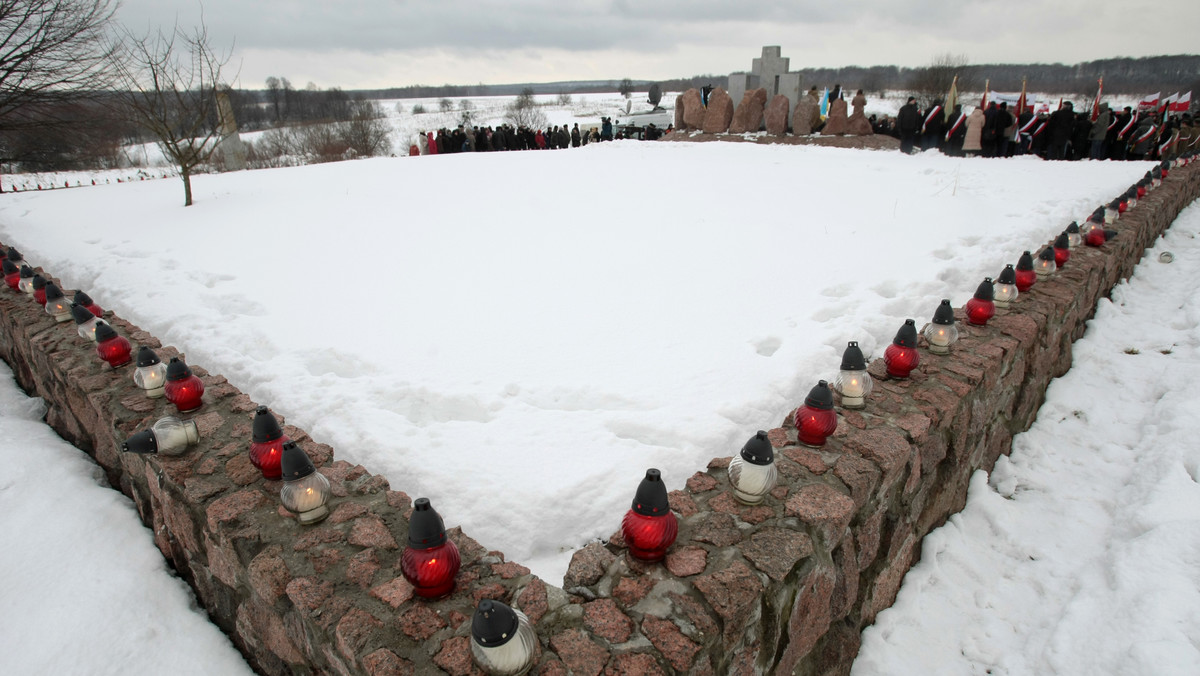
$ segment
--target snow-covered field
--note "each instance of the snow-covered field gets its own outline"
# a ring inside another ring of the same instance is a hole
[[[431,498],[447,520],[553,581],[560,579],[573,548],[613,532],[645,467],[659,467],[675,488],[713,456],[730,455],[754,430],[777,424],[819,378],[832,377],[847,339],[878,355],[907,316],[925,321],[943,296],[961,305],[979,283],[1145,173],[1146,164],[965,160],[941,156],[733,144],[648,144],[629,140],[559,153],[495,153],[387,159],[195,177],[196,206],[182,209],[179,182],[164,180],[8,196],[0,205],[0,236],[62,279],[187,353],[189,361],[218,372],[351,460],[385,474],[396,488]]]
[[[961,306],[981,280],[1090,212],[1145,172],[1149,163],[1050,163],[1028,158],[998,160],[751,144],[647,144],[628,140],[559,153],[507,153],[386,159],[195,177],[196,206],[184,209],[179,181],[159,180],[4,196],[0,203],[0,241],[186,353],[189,361],[219,373],[349,459],[387,476],[394,488],[431,499],[448,522],[556,583],[575,547],[614,531],[646,467],[659,467],[674,489],[711,457],[732,454],[754,430],[778,424],[819,378],[832,378],[847,339],[878,355],[907,316],[924,323],[943,296]],[[1195,355],[1195,312],[1174,310],[1176,356],[1155,356],[1156,338],[1136,343],[1146,361]],[[1011,496],[1067,482],[1003,473],[1022,464],[1016,457],[997,472],[996,489]],[[1094,420],[1062,434],[1110,445],[1141,438]],[[1090,381],[1080,388],[1100,420],[1110,408],[1133,409]],[[897,646],[909,621],[883,614],[878,625]],[[28,550],[9,548],[0,560],[6,566],[30,566]],[[1181,245],[1172,271],[1200,270]],[[1143,487],[1138,492],[1187,508],[1181,497]],[[1065,446],[1056,438],[1030,444],[1042,454]],[[1034,622],[1026,606],[1002,626]],[[977,479],[971,505],[986,499],[987,483]],[[1011,533],[1001,531],[1000,550],[1012,559]],[[994,607],[986,586],[967,598]],[[1006,577],[1045,584],[1039,571]],[[1144,431],[1149,424],[1121,417],[1118,424]],[[858,668],[887,663],[868,652]],[[1126,372],[1117,387],[1139,382]],[[949,610],[964,602],[952,592]]]

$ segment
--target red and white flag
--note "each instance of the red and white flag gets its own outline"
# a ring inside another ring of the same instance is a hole
[[[990,79],[985,79],[985,86],[980,106],[980,108],[986,110],[988,101],[988,92],[990,85]]]
[[[1100,105],[1103,87],[1103,78],[1101,77],[1098,81],[1098,89],[1092,108],[1090,120],[1091,122],[1095,122],[1099,118],[1100,112]]]
[[[1156,92],[1155,94],[1140,100],[1137,106],[1137,110],[1140,112],[1156,111],[1159,103],[1160,93]]]
[[[1173,101],[1170,104],[1169,108],[1170,112],[1187,112],[1191,106],[1191,91],[1189,90],[1188,92],[1179,96]]]
[[[1178,92],[1174,94],[1166,97],[1159,101],[1157,108],[1157,112],[1162,113],[1166,112],[1173,102],[1180,96]]]

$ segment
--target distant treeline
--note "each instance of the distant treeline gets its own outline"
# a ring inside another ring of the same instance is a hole
[[[404,87],[372,90],[355,90],[353,93],[377,99],[448,98],[491,96],[516,96],[530,89],[534,95],[544,95],[619,92],[623,80],[600,80],[596,81],[567,81],[547,83],[536,83],[457,85],[416,85]],[[659,81],[643,80],[629,80],[635,91],[647,91],[656,81],[663,91],[681,91],[693,87],[700,88],[707,84],[725,85],[728,75],[698,75],[693,77]]]
[[[981,89],[987,81],[993,91],[1020,91],[1024,79],[1031,91],[1091,95],[1095,93],[1098,79],[1104,77],[1104,92],[1108,94],[1140,94],[1161,91],[1166,94],[1193,89],[1200,95],[1200,55],[1175,55],[1133,58],[1125,57],[1090,61],[1072,65],[1056,64],[973,64],[957,66],[953,71],[959,75],[960,89],[964,84],[973,89]],[[874,91],[911,89],[929,69],[886,66],[859,67],[854,66],[839,68],[812,68],[798,69],[805,86],[832,87],[837,83],[849,88]]]

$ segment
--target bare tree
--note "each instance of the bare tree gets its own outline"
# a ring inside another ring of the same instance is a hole
[[[532,88],[526,87],[509,106],[506,115],[506,120],[515,127],[525,127],[531,129],[539,129],[545,127],[547,122],[546,115],[539,108],[534,96]]]
[[[619,93],[626,98],[629,99],[633,91],[633,83],[628,77],[621,80],[619,87]]]
[[[944,99],[956,75],[959,75],[958,87],[959,91],[972,89],[973,85],[965,75],[969,61],[966,55],[946,53],[935,57],[929,66],[917,69],[908,81],[909,90],[920,102],[923,109],[934,101]]]
[[[153,136],[164,154],[179,171],[185,190],[185,207],[193,204],[190,178],[195,170],[209,159],[218,147],[221,137],[219,125],[220,114],[216,94],[222,83],[222,71],[229,59],[229,53],[217,54],[210,45],[206,26],[202,23],[188,32],[175,25],[168,34],[160,30],[142,37],[137,37],[123,30],[122,51],[116,65],[125,110],[134,121]]]
[[[110,0],[0,0],[0,135],[10,138],[31,130],[68,129],[76,120],[70,111],[78,111],[80,101],[96,100],[97,94],[107,88],[111,73],[111,43],[106,34],[115,7]],[[0,161],[11,162],[24,159],[17,150],[31,144],[0,142]]]
[[[557,98],[558,105],[563,106],[568,106],[572,105],[572,98],[571,94],[565,91],[559,91]]]

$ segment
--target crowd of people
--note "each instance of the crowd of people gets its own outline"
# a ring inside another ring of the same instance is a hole
[[[902,153],[936,149],[948,155],[961,156],[1004,157],[1032,154],[1050,160],[1110,159],[1115,160],[1168,160],[1200,147],[1200,130],[1189,113],[1173,114],[1165,110],[1142,112],[1126,107],[1120,111],[1112,111],[1106,103],[1101,103],[1096,111],[1075,112],[1072,102],[1064,102],[1054,112],[1035,114],[1029,107],[1015,115],[1005,102],[992,102],[965,114],[959,103],[946,115],[941,101],[936,101],[924,110],[920,109],[914,97],[910,97],[895,118],[871,119],[874,131],[900,138]]]
[[[528,127],[503,124],[496,127],[488,126],[473,126],[468,130],[462,124],[454,129],[443,128],[433,132],[418,132],[416,142],[409,149],[409,155],[425,155],[470,152],[576,148],[591,143],[606,141],[622,138],[623,134],[609,117],[603,117],[600,126],[581,131],[577,122],[569,130],[567,125],[556,125],[543,129],[532,129]]]

